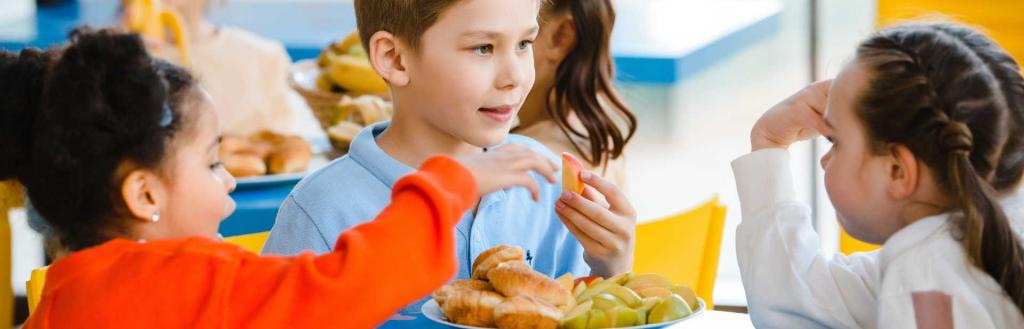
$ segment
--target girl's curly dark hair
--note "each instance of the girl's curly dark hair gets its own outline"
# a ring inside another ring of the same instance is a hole
[[[160,169],[175,137],[194,121],[182,108],[197,81],[186,70],[150,57],[139,36],[108,30],[81,28],[71,32],[68,45],[48,50],[26,49],[18,53],[0,52],[0,160],[0,179],[16,178],[24,185],[31,200],[64,248],[72,251],[94,246],[127,233],[127,223],[123,220],[126,210],[120,189],[124,168]]]

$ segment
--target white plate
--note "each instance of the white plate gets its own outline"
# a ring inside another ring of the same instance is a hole
[[[463,325],[452,323],[447,320],[436,301],[432,297],[429,301],[422,305],[421,312],[429,319],[435,322],[448,326],[456,328],[473,329],[487,329],[487,328]],[[702,314],[706,308],[706,304],[702,299],[698,298],[698,302],[700,307],[698,310],[683,318],[668,322],[666,322],[641,326],[621,327],[619,329],[625,328],[630,329],[645,329],[662,328],[691,319]]]
[[[330,161],[324,154],[313,154],[306,171],[297,173],[256,176],[236,178],[236,189],[240,190],[244,190],[285,185],[294,185],[307,175],[327,165]]]
[[[295,62],[290,68],[291,78],[296,85],[304,89],[312,91],[316,90],[316,82],[321,72],[320,68],[316,65],[316,59],[306,59]]]

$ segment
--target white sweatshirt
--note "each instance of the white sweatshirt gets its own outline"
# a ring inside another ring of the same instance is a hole
[[[741,204],[742,221],[737,230],[737,257],[753,323],[760,328],[916,328],[911,292],[937,291],[951,296],[955,328],[1024,328],[1024,317],[995,281],[983,271],[969,264],[961,244],[951,237],[945,214],[924,218],[902,229],[888,239],[880,250],[846,256],[839,253],[830,258],[820,254],[819,238],[812,225],[809,207],[796,201],[788,151],[780,149],[766,149],[747,154],[732,162]],[[1002,201],[1009,218],[1020,219],[1024,213],[1024,193],[1017,192]],[[1020,222],[1014,224],[1020,238]]]

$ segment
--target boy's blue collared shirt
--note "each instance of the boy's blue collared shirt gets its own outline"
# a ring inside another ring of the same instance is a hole
[[[387,128],[388,122],[382,122],[366,128],[352,141],[349,154],[336,160],[302,180],[282,204],[273,228],[263,250],[264,254],[293,255],[309,249],[318,254],[331,251],[337,238],[343,231],[371,220],[391,201],[391,187],[401,177],[416,170],[387,155],[377,144],[375,138]],[[485,195],[481,201],[476,216],[469,210],[456,226],[456,257],[459,263],[457,279],[469,278],[472,261],[482,252],[497,245],[519,245],[527,251],[528,261],[534,269],[550,276],[557,276],[571,271],[575,276],[589,275],[589,268],[583,260],[583,249],[579,242],[571,235],[555,214],[554,206],[561,193],[561,184],[549,184],[542,176],[534,174],[540,189],[540,202],[535,202],[526,188],[513,188]],[[548,149],[538,142],[524,136],[510,135],[505,142],[523,145],[552,159],[558,160]],[[384,262],[401,261],[402,255],[379,255]]]

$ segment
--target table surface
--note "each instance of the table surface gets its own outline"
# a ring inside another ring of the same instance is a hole
[[[705,311],[705,313],[667,328],[672,329],[689,329],[712,328],[754,328],[747,314],[717,311]],[[379,328],[383,329],[428,328],[454,328],[439,324],[427,318],[421,313],[412,313],[393,316],[392,319],[382,324]]]
[[[695,0],[689,1],[667,0],[619,0],[617,4],[617,19],[612,38],[612,49],[620,81],[664,85],[669,85],[716,63],[775,32],[779,29],[782,6],[778,1],[751,0]],[[351,1],[298,1],[258,1],[232,2],[212,10],[210,16],[215,23],[238,26],[283,43],[294,60],[315,57],[324,46],[354,30],[356,24]],[[45,47],[62,42],[70,29],[83,24],[102,26],[114,24],[118,0],[65,0],[56,5],[39,7],[34,17],[0,24],[0,48],[15,50],[28,46]]]

